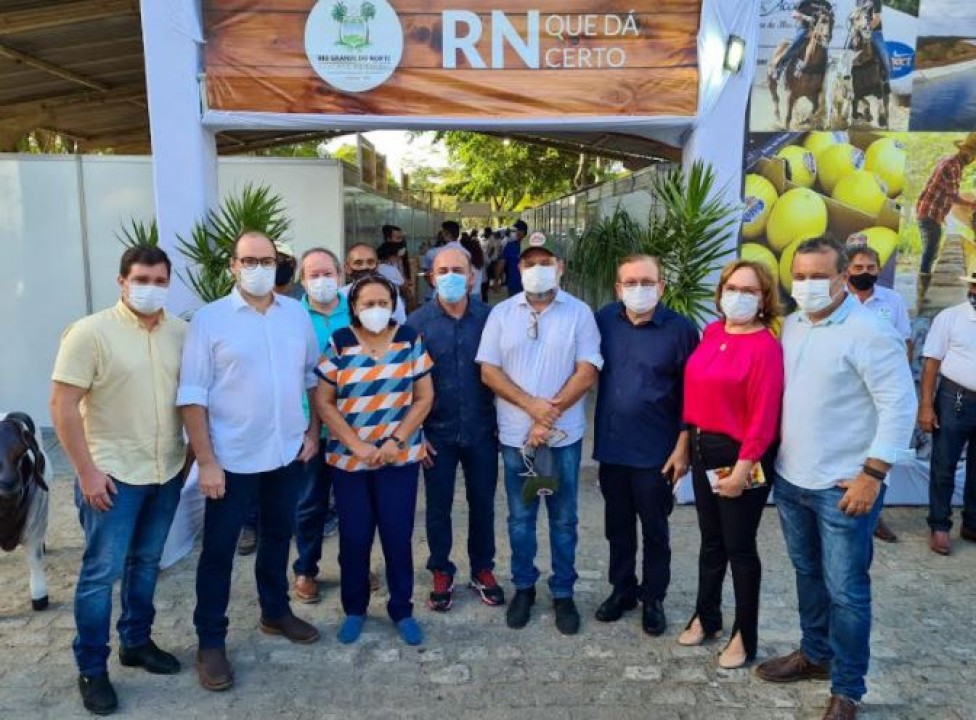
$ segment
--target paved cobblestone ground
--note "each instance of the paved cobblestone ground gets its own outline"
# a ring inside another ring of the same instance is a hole
[[[698,538],[693,508],[680,506],[673,515],[674,577],[666,607],[670,622],[668,636],[656,640],[643,635],[635,612],[613,626],[600,624],[591,617],[607,591],[601,498],[595,484],[595,467],[585,467],[581,491],[578,603],[585,619],[580,635],[568,639],[556,633],[547,591],[542,586],[531,624],[521,632],[506,628],[503,610],[484,607],[469,590],[459,590],[453,611],[435,616],[424,605],[428,575],[420,570],[416,590],[417,614],[428,636],[424,648],[403,646],[384,615],[384,590],[375,597],[364,637],[355,647],[340,646],[334,637],[339,617],[335,538],[325,541],[325,600],[318,606],[296,606],[297,613],[317,624],[324,634],[317,645],[301,647],[259,633],[251,557],[237,561],[230,611],[229,651],[237,673],[237,687],[224,694],[207,693],[198,686],[193,668],[195,641],[192,625],[194,556],[164,573],[159,586],[155,640],[181,657],[185,670],[174,677],[156,677],[112,663],[110,670],[120,696],[120,714],[130,718],[339,719],[457,717],[466,712],[476,717],[569,720],[577,718],[763,720],[821,717],[829,695],[825,682],[773,687],[756,679],[749,670],[725,672],[715,667],[716,648],[680,648],[673,639],[693,609]],[[976,719],[976,546],[956,540],[953,556],[939,559],[927,550],[923,509],[886,510],[888,521],[902,536],[898,545],[878,545],[875,563],[875,623],[872,666],[863,718]],[[29,611],[27,578],[21,550],[0,560],[0,719],[86,717],[77,694],[70,644],[74,633],[71,600],[81,551],[81,535],[71,501],[70,480],[62,457],[55,457],[59,471],[54,490],[48,561],[53,607],[43,614]],[[774,511],[768,511],[760,531],[765,572],[759,659],[793,649],[798,637],[794,582]],[[501,496],[498,527],[498,575],[508,591],[508,549]],[[423,568],[427,552],[420,508],[415,553],[417,568]],[[463,548],[467,522],[460,495],[456,515],[456,548]]]

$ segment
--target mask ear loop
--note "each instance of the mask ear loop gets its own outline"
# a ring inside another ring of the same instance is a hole
[[[521,477],[528,478],[538,477],[538,473],[536,471],[532,460],[532,456],[526,453],[526,449],[524,445],[520,450],[523,463],[526,469],[526,472],[520,474]]]

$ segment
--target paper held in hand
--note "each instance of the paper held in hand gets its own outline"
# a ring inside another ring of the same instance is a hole
[[[719,479],[727,477],[733,473],[733,467],[725,467],[705,471],[713,492],[717,493],[718,489],[717,484]],[[750,482],[746,490],[764,486],[766,485],[766,478],[761,465],[758,463],[753,466],[750,476]]]

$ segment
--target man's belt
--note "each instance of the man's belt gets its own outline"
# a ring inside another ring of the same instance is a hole
[[[950,392],[959,394],[963,397],[969,400],[976,400],[976,390],[972,390],[951,380],[944,376],[941,377],[940,389],[944,389]]]

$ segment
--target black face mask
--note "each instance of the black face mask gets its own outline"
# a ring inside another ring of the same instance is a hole
[[[362,269],[354,270],[347,274],[350,282],[355,282],[365,277],[372,275],[376,273],[375,269],[364,268]]]
[[[968,295],[968,299],[970,303],[974,310],[976,310],[976,292],[971,291]]]
[[[294,278],[295,270],[295,264],[293,260],[279,262],[276,268],[276,273],[275,282],[276,286],[284,286],[290,284]]]
[[[867,272],[849,276],[849,280],[852,287],[859,291],[864,291],[869,290],[874,287],[878,279],[878,276]]]

